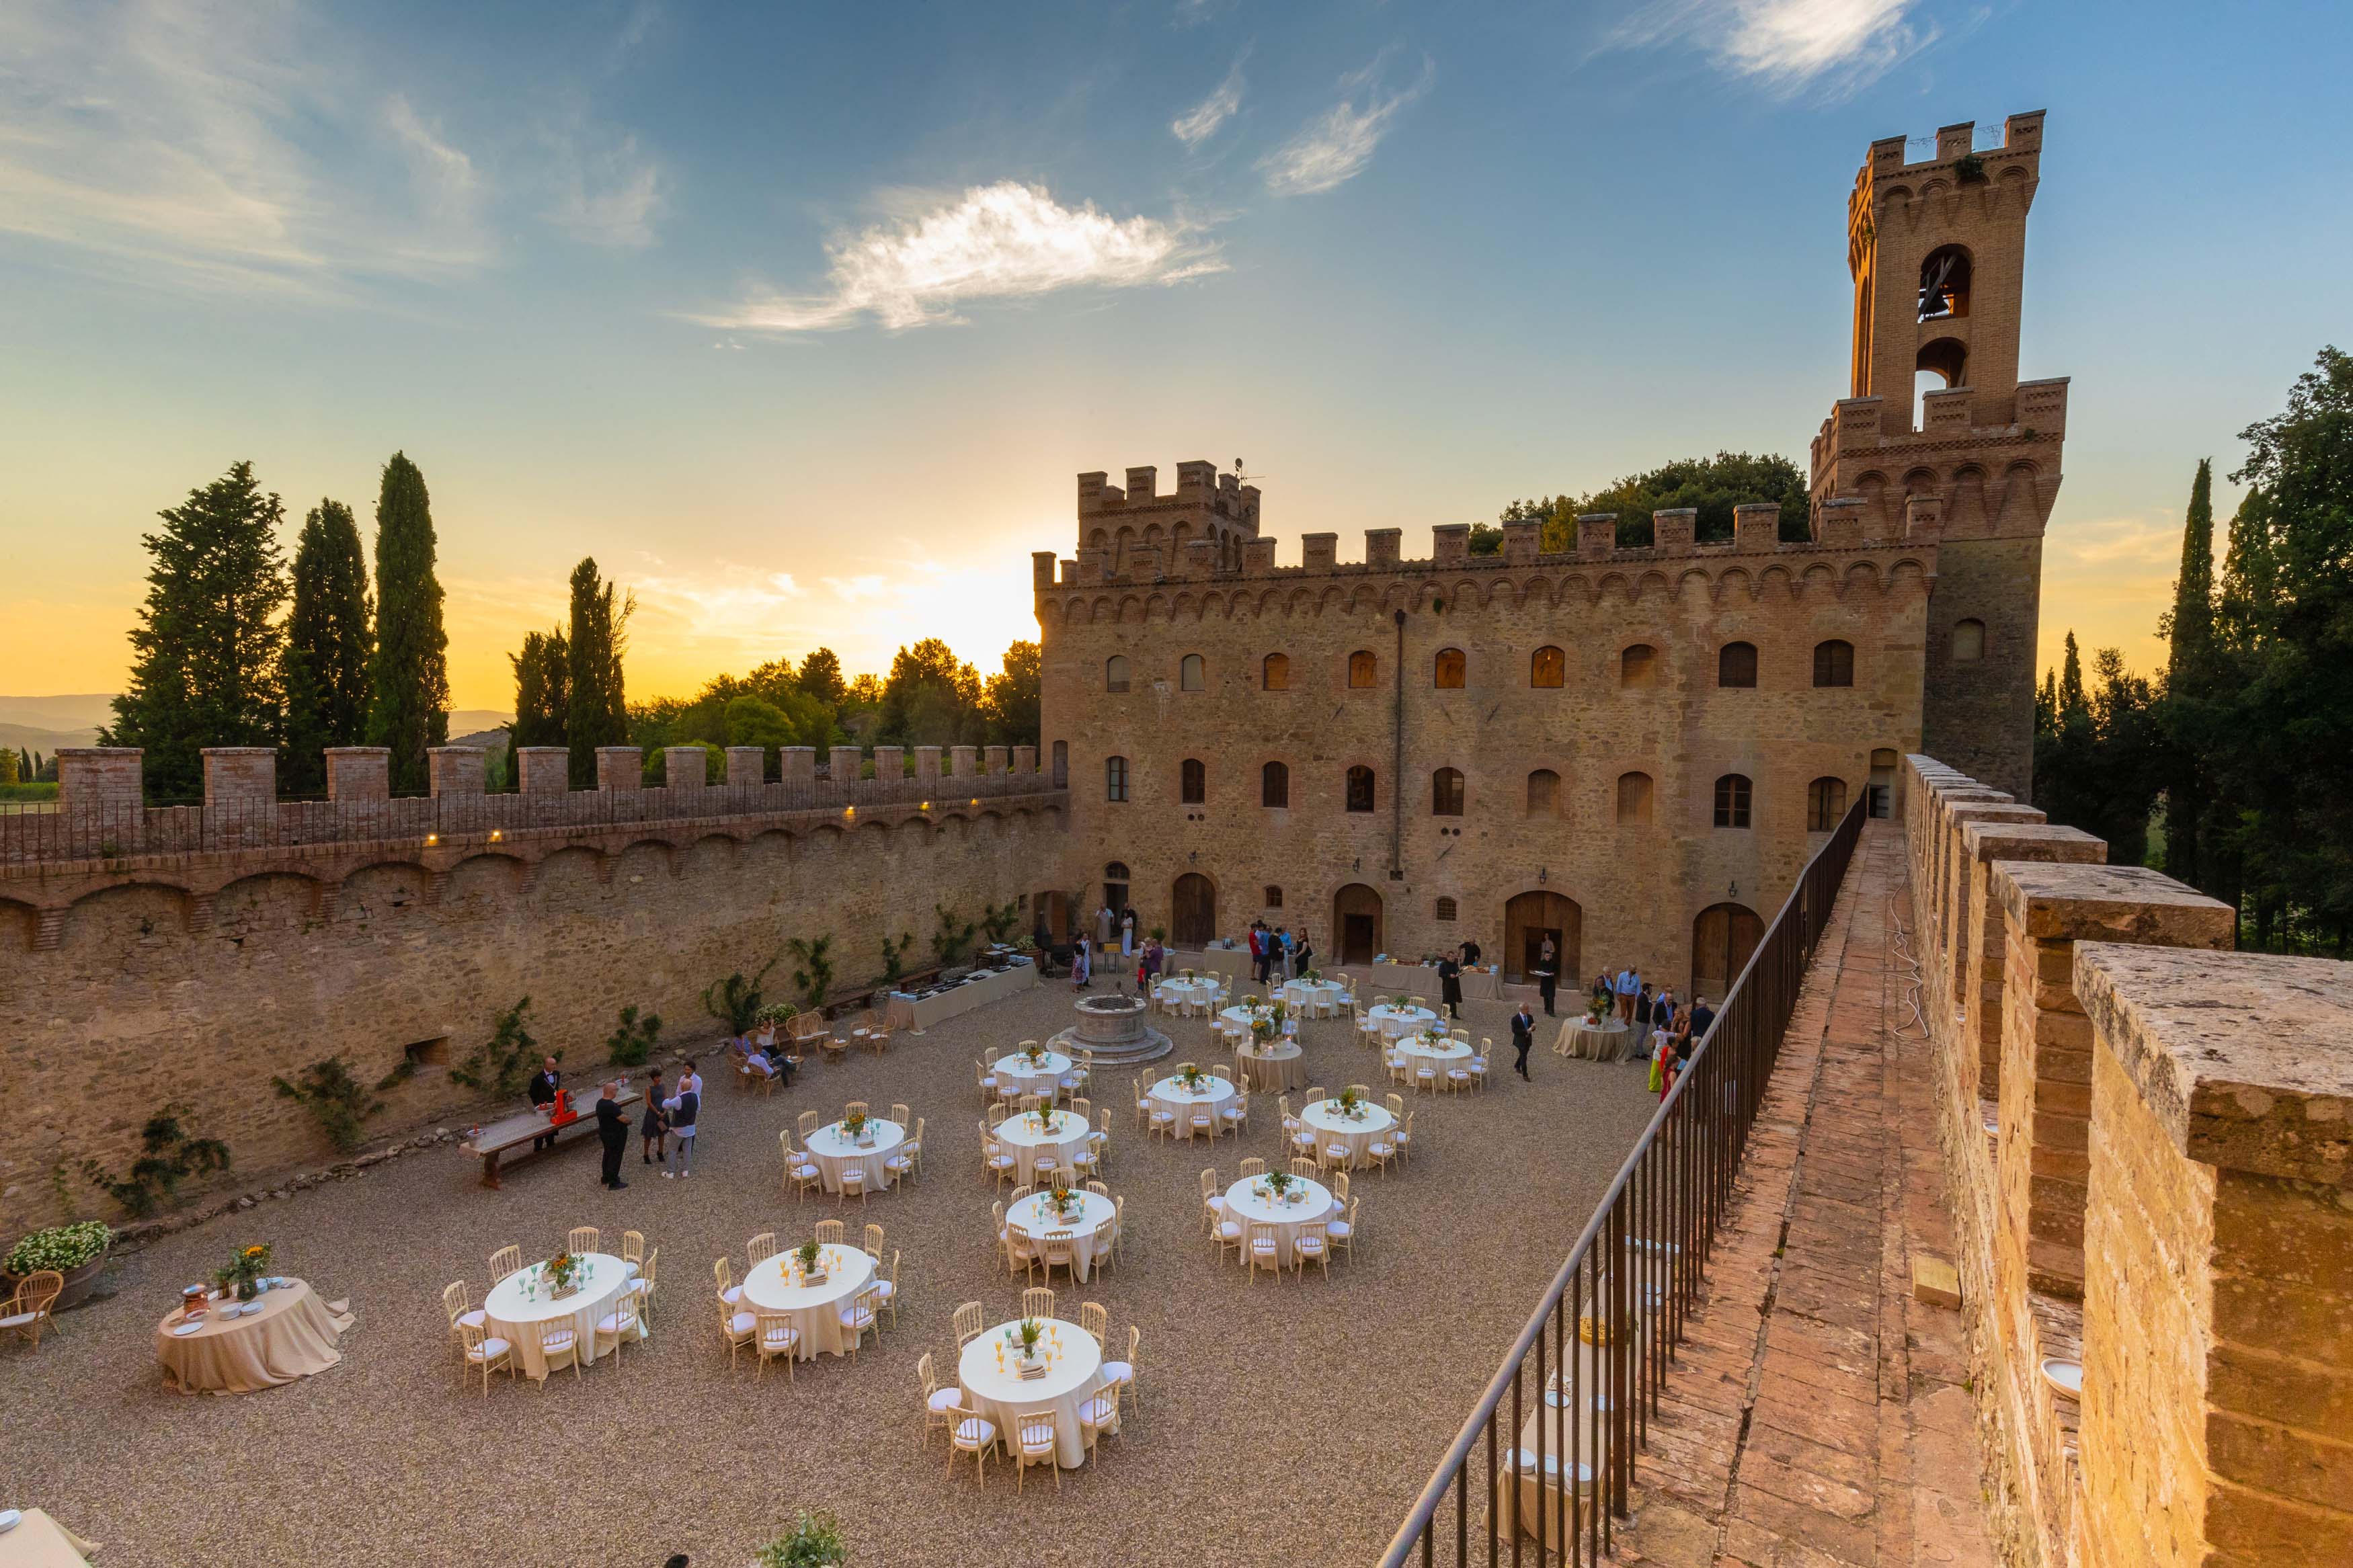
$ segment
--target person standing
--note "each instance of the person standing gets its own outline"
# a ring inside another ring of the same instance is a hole
[[[1474,939],[1464,942],[1461,946],[1461,963],[1466,968],[1474,967],[1480,963],[1482,957],[1482,950]]]
[[[1134,935],[1135,922],[1134,910],[1130,909],[1123,914],[1120,926],[1120,947],[1123,957],[1132,956],[1134,951]]]
[[[1262,920],[1254,920],[1248,932],[1249,949],[1250,953],[1253,980],[1255,984],[1262,987],[1266,984],[1268,973],[1267,939],[1267,929]]]
[[[626,1186],[619,1174],[629,1131],[628,1122],[617,1101],[618,1082],[607,1081],[602,1087],[595,1110],[602,1149],[602,1184],[609,1190],[624,1190]]]
[[[1653,1006],[1651,988],[1646,982],[1641,988],[1636,1000],[1634,1019],[1638,1035],[1647,1037],[1651,1027]]]
[[[1095,922],[1094,944],[1097,950],[1106,948],[1112,941],[1114,931],[1114,916],[1107,902],[1099,909]]]
[[[1690,1013],[1686,1034],[1694,1041],[1703,1037],[1715,1017],[1715,1014],[1708,1005],[1704,996],[1696,996]]]
[[[1082,934],[1077,940],[1074,949],[1071,973],[1073,990],[1082,990],[1089,985],[1091,977],[1092,946],[1089,938]]]
[[[1633,1017],[1633,1006],[1641,986],[1639,970],[1630,965],[1620,973],[1615,983],[1617,1011],[1620,1019],[1630,1026]]]
[[[1461,966],[1458,960],[1459,949],[1441,956],[1437,969],[1441,989],[1441,1005],[1452,1019],[1460,1021],[1462,996],[1461,981]]]
[[[664,1172],[664,1178],[691,1176],[691,1153],[696,1134],[700,1096],[698,1090],[686,1088],[682,1085],[678,1093],[662,1104],[681,1157],[674,1168]]]
[[[551,1113],[562,1083],[556,1058],[550,1056],[543,1059],[543,1067],[530,1079],[527,1091],[533,1108]],[[533,1138],[533,1152],[543,1152],[555,1142],[555,1133],[552,1130]]]
[[[1533,971],[1537,981],[1546,1016],[1550,1017],[1555,1016],[1555,1002],[1558,966],[1557,950],[1552,937],[1547,935],[1543,938],[1537,961]]]
[[[1295,961],[1298,972],[1302,975],[1314,967],[1314,951],[1307,931],[1303,927],[1296,938]]]
[[[664,1095],[662,1076],[659,1070],[649,1076],[644,1108],[640,1121],[641,1163],[649,1164],[655,1163],[658,1147],[660,1162],[667,1165],[669,1127],[662,1104]]]
[[[1528,1068],[1528,1059],[1535,1035],[1535,1019],[1527,1003],[1523,999],[1511,1021],[1512,1038],[1516,1055],[1514,1069],[1525,1080],[1533,1082]]]

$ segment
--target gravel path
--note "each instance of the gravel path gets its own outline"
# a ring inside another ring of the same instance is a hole
[[[919,1450],[917,1360],[926,1350],[953,1384],[955,1305],[978,1299],[993,1322],[1016,1315],[1021,1280],[994,1268],[970,1063],[1064,1026],[1071,994],[1053,984],[839,1066],[813,1062],[791,1090],[746,1099],[712,1072],[692,1180],[666,1182],[630,1155],[628,1192],[606,1194],[586,1143],[513,1171],[495,1194],[455,1149],[432,1150],[171,1237],[121,1265],[112,1299],[67,1315],[37,1352],[0,1347],[8,1418],[0,1429],[1,1505],[40,1505],[105,1550],[109,1568],[209,1563],[659,1565],[671,1551],[732,1568],[805,1505],[838,1512],[860,1565],[1365,1563],[1386,1542],[1652,1110],[1641,1067],[1562,1061],[1541,1034],[1532,1087],[1502,1071],[1486,1095],[1422,1102],[1411,1168],[1359,1180],[1366,1237],[1356,1259],[1279,1286],[1217,1262],[1200,1230],[1198,1172],[1282,1153],[1273,1098],[1263,1097],[1240,1143],[1153,1143],[1134,1129],[1124,1073],[1093,1096],[1116,1111],[1109,1185],[1129,1201],[1126,1260],[1062,1299],[1103,1301],[1118,1344],[1141,1326],[1140,1410],[1090,1465],[1017,1502],[1009,1467],[946,1480],[942,1442]],[[543,1257],[575,1223],[641,1229],[663,1255],[656,1340],[621,1369],[459,1393],[445,1342],[439,1289],[463,1277],[480,1299],[489,1253],[508,1241]],[[709,1299],[711,1260],[771,1227],[788,1247],[834,1214],[880,1222],[902,1257],[901,1327],[856,1360],[820,1358],[786,1384],[731,1368]],[[249,1238],[274,1242],[279,1265],[359,1313],[337,1369],[259,1395],[185,1398],[163,1388],[150,1336],[179,1288]],[[776,1132],[809,1107],[834,1117],[846,1098],[906,1102],[929,1120],[925,1181],[846,1208],[782,1191]],[[1377,1081],[1377,1063],[1339,1024],[1309,1025],[1308,1063],[1318,1082]],[[1216,1060],[1206,1021],[1168,1020],[1181,1055]],[[1508,1039],[1507,1007],[1473,1002],[1465,1012],[1474,1034]]]

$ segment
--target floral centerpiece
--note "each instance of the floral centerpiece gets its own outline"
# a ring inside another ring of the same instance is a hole
[[[1043,1062],[1048,1053],[1043,1046],[1033,1041],[1022,1047],[1019,1054],[1034,1068]]]
[[[1198,1093],[1203,1089],[1208,1079],[1197,1066],[1189,1065],[1175,1076],[1175,1080],[1185,1091]]]
[[[549,1285],[552,1299],[562,1300],[575,1293],[586,1278],[586,1267],[585,1258],[567,1250],[559,1253],[546,1262],[543,1268],[543,1277]]]
[[[1262,1047],[1270,1043],[1275,1037],[1277,1026],[1271,1017],[1260,1016],[1253,1017],[1250,1026],[1250,1037],[1255,1043]]]
[[[1338,1112],[1342,1116],[1350,1120],[1362,1120],[1366,1112],[1362,1099],[1353,1088],[1344,1089],[1335,1102]]]
[[[1279,1026],[1289,1016],[1289,1005],[1285,1000],[1278,999],[1271,1005],[1270,1012],[1272,1021]]]
[[[1045,1205],[1052,1210],[1057,1215],[1065,1219],[1069,1218],[1073,1203],[1073,1194],[1067,1182],[1057,1177],[1045,1198]]]
[[[863,1140],[871,1119],[865,1111],[853,1111],[845,1116],[841,1124],[845,1136],[853,1142]]]
[[[822,1247],[813,1239],[802,1244],[795,1249],[794,1256],[797,1258],[803,1279],[811,1283],[822,1282],[825,1277],[822,1271]]]
[[[1195,971],[1188,966],[1181,971],[1182,976],[1185,982],[1189,983],[1195,979]]]
[[[1026,1317],[1018,1322],[1016,1333],[1020,1349],[1021,1359],[1026,1362],[1034,1362],[1039,1359],[1039,1346],[1044,1335],[1044,1327],[1037,1319]]]
[[[1259,995],[1253,993],[1245,994],[1242,1004],[1246,1008],[1255,1011],[1263,1005],[1263,999]]]
[[[239,1301],[251,1301],[259,1292],[259,1281],[267,1276],[271,1258],[271,1248],[269,1243],[248,1245],[233,1253],[227,1265],[215,1273],[216,1283],[225,1289],[232,1291]]]
[[[1322,977],[1320,969],[1310,967],[1301,973],[1300,978],[1310,984],[1320,984]]]
[[[1034,1125],[1040,1133],[1052,1134],[1058,1126],[1057,1113],[1052,1097],[1047,1097],[1033,1114]]]
[[[1287,1201],[1288,1192],[1295,1179],[1288,1172],[1275,1171],[1269,1173],[1265,1180],[1265,1185],[1278,1202]]]

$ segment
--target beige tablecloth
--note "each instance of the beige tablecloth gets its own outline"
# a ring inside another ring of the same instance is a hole
[[[88,1568],[87,1559],[98,1552],[100,1544],[81,1539],[38,1508],[26,1508],[17,1526],[0,1537],[0,1568]]]
[[[1027,1057],[1017,1052],[998,1058],[992,1068],[1001,1097],[1032,1093],[1046,1095],[1061,1093],[1060,1080],[1075,1065],[1071,1058],[1060,1052],[1047,1051],[1034,1067]]]
[[[1274,1042],[1262,1050],[1246,1040],[1236,1051],[1236,1064],[1245,1087],[1253,1091],[1277,1091],[1308,1086],[1302,1047],[1291,1040]]]
[[[1018,1375],[1013,1350],[1006,1344],[1007,1331],[1018,1328],[1018,1323],[998,1323],[966,1344],[959,1360],[959,1381],[965,1406],[996,1425],[999,1439],[1010,1453],[1018,1445],[1017,1421],[1021,1414],[1051,1413],[1057,1441],[1057,1463],[1062,1468],[1082,1467],[1086,1455],[1078,1407],[1101,1386],[1102,1351],[1092,1336],[1076,1323],[1047,1319],[1044,1325],[1059,1338],[1047,1374],[1027,1382]]]
[[[227,1319],[223,1302],[212,1302],[198,1331],[182,1337],[170,1331],[185,1320],[177,1308],[158,1325],[154,1334],[155,1354],[169,1384],[181,1392],[249,1392],[281,1384],[324,1371],[339,1363],[338,1335],[355,1320],[329,1310],[306,1283],[299,1279],[259,1296],[259,1313]]]
[[[595,1333],[596,1322],[612,1310],[612,1303],[630,1277],[621,1258],[603,1253],[577,1254],[586,1267],[586,1279],[573,1295],[557,1300],[543,1275],[545,1260],[537,1261],[494,1285],[484,1300],[487,1334],[510,1342],[514,1364],[524,1375],[539,1381],[548,1374],[541,1342],[543,1327],[559,1319],[577,1335],[578,1357],[583,1363],[593,1363],[599,1352]],[[638,1339],[646,1337],[646,1326],[640,1318]]]
[[[849,1351],[851,1336],[839,1321],[839,1312],[874,1276],[873,1260],[860,1247],[837,1245],[819,1248],[827,1279],[821,1284],[808,1285],[797,1272],[797,1255],[790,1252],[777,1254],[748,1271],[743,1282],[743,1310],[786,1312],[800,1337],[796,1359],[809,1362],[821,1352],[840,1356]]]
[[[871,1142],[854,1142],[846,1136],[839,1122],[829,1124],[811,1134],[806,1145],[819,1168],[824,1190],[834,1194],[843,1192],[842,1172],[853,1165],[860,1168],[864,1190],[870,1194],[886,1190],[890,1184],[885,1163],[905,1140],[907,1131],[888,1118],[870,1117],[868,1123]]]
[[[1008,996],[1037,984],[1037,969],[1033,963],[1018,963],[1001,971],[994,972],[940,993],[919,999],[892,994],[884,1007],[884,1022],[894,1029],[921,1031],[941,1022]]]
[[[1246,947],[1234,949],[1208,949],[1198,951],[1172,951],[1164,965],[1164,973],[1173,970],[1180,975],[1187,967],[1203,973],[1213,973],[1238,983],[1246,981],[1253,972],[1250,956]]]
[[[1097,1258],[1110,1253],[1116,1211],[1113,1200],[1091,1192],[1076,1191],[1071,1194],[1078,1207],[1067,1218],[1049,1212],[1046,1205],[1050,1194],[1039,1193],[1013,1205],[1007,1215],[1008,1226],[1035,1248],[1050,1231],[1066,1230],[1072,1232],[1074,1274],[1079,1282],[1085,1283]]]
[[[1377,964],[1359,967],[1366,977],[1370,994],[1385,996],[1400,992],[1419,996],[1435,1005],[1442,994],[1442,982],[1435,967],[1418,965]],[[1460,978],[1464,1000],[1500,1000],[1503,995],[1501,976],[1483,966],[1463,971]],[[1366,984],[1360,984],[1360,995],[1366,993]]]
[[[1198,1091],[1185,1089],[1173,1076],[1157,1080],[1148,1090],[1146,1097],[1155,1113],[1165,1111],[1175,1115],[1175,1135],[1188,1141],[1197,1133],[1191,1121],[1196,1112],[1206,1108],[1211,1118],[1208,1127],[1198,1131],[1213,1139],[1223,1131],[1222,1111],[1238,1097],[1235,1086],[1222,1077],[1208,1075]]]
[[[1580,1016],[1563,1021],[1555,1048],[1557,1055],[1609,1062],[1627,1059],[1633,1055],[1634,1031],[1613,1016],[1599,1026],[1588,1026]]]
[[[1040,1152],[1051,1152],[1059,1162],[1059,1172],[1066,1177],[1072,1173],[1071,1156],[1085,1147],[1091,1131],[1086,1121],[1073,1112],[1057,1111],[1052,1132],[1042,1132],[1031,1114],[1020,1113],[997,1124],[994,1131],[1003,1146],[1016,1156],[1019,1182],[1031,1184],[1038,1180],[1036,1161]]]
[[[1315,1132],[1318,1156],[1333,1146],[1345,1146],[1348,1151],[1348,1164],[1352,1167],[1364,1162],[1366,1148],[1376,1140],[1386,1141],[1397,1121],[1386,1109],[1367,1103],[1362,1104],[1362,1121],[1352,1120],[1338,1113],[1336,1099],[1307,1103],[1299,1113],[1303,1125]]]

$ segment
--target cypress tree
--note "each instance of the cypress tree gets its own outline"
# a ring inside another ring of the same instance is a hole
[[[848,697],[848,689],[838,656],[828,647],[820,647],[808,655],[804,661],[797,678],[799,689],[832,710],[839,710]]]
[[[634,598],[617,601],[615,585],[602,581],[595,560],[584,557],[572,574],[567,651],[566,736],[569,748],[569,783],[578,790],[596,787],[596,748],[627,743],[628,725],[622,658],[626,645],[625,625],[634,609]]]
[[[164,528],[143,538],[152,557],[148,596],[130,637],[136,656],[127,689],[113,700],[116,721],[100,734],[101,744],[142,747],[145,787],[162,796],[194,796],[202,791],[202,747],[276,744],[281,728],[281,662],[285,633],[277,617],[288,594],[276,532],[284,517],[279,497],[259,491],[249,463],[241,460],[180,506],[159,512]]]
[[[2090,716],[2089,704],[2083,680],[2079,650],[2071,628],[2064,636],[2063,658],[2058,690],[2057,712],[2062,729],[2079,722],[2088,724]]]
[[[287,626],[285,752],[280,769],[281,786],[290,794],[311,794],[324,788],[324,749],[360,743],[365,731],[368,708],[371,616],[364,548],[351,509],[329,498],[308,512],[299,538],[292,568],[292,606]]]
[[[2199,759],[2203,736],[2202,711],[2211,693],[2211,667],[2214,631],[2211,483],[2211,459],[2200,460],[2185,521],[2180,567],[2167,630],[2170,644],[2167,681],[2171,760],[2167,792],[2166,871],[2184,882],[2200,886],[2200,849],[2206,791]]]
[[[509,656],[516,679],[515,720],[510,731],[509,788],[521,789],[520,747],[568,744],[568,643],[564,628],[558,627],[544,633],[527,633],[520,652]]]
[[[390,748],[391,787],[396,795],[421,795],[428,786],[427,749],[447,742],[448,696],[442,589],[435,574],[436,540],[422,472],[399,451],[385,464],[376,516],[377,636],[370,668],[367,743]]]

